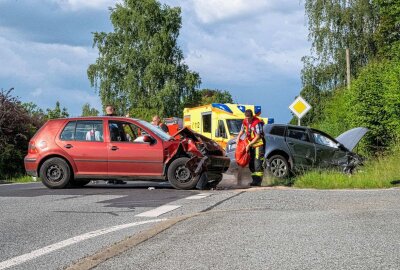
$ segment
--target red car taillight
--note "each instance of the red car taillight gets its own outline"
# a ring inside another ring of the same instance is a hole
[[[35,145],[35,142],[34,141],[30,141],[29,144],[28,149],[28,153],[30,154],[34,154],[38,153],[38,151]]]

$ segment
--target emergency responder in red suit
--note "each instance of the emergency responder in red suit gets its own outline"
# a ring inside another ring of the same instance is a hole
[[[237,145],[239,140],[243,139],[247,140],[246,152],[250,152],[250,157],[249,168],[251,172],[252,180],[250,186],[260,186],[263,178],[263,163],[265,150],[264,147],[265,144],[263,132],[263,123],[261,120],[254,116],[252,110],[245,110],[245,118],[243,121],[242,126],[237,138]]]

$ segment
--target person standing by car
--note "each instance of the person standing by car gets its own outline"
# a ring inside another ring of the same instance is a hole
[[[115,109],[113,105],[108,104],[105,109],[106,113],[105,117],[106,116],[118,116],[115,113]],[[126,184],[126,182],[121,180],[111,180],[107,181],[107,184]],[[111,126],[109,126],[110,130],[110,133],[113,133],[113,131]],[[118,129],[117,126],[116,128]],[[117,131],[118,133],[118,130]]]
[[[162,130],[167,133],[169,133],[169,131],[168,126],[163,123],[158,115],[154,115],[156,116],[153,116],[152,120],[152,124],[158,127]]]
[[[265,143],[263,133],[263,123],[261,120],[254,116],[252,111],[248,109],[245,112],[245,118],[243,121],[241,129],[237,137],[236,143],[238,144],[244,134],[247,141],[246,151],[250,153],[250,159],[249,168],[251,172],[252,180],[249,186],[260,186],[263,178],[263,169],[264,151],[265,153],[264,145]]]
[[[115,113],[115,109],[113,105],[108,104],[107,106],[106,104],[105,112],[106,110],[106,115],[104,116],[118,116]]]

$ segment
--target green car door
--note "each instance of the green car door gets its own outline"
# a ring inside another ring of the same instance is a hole
[[[304,169],[304,170],[308,169],[314,165],[315,161],[315,147],[314,143],[310,140],[310,136],[308,130],[303,128],[292,127],[288,127],[286,134],[286,142],[292,156],[294,163],[295,169],[300,170]]]

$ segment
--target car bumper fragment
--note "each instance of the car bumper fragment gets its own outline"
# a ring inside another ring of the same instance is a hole
[[[210,171],[215,171],[226,172],[230,165],[230,160],[228,157],[214,156],[210,156],[207,168]]]
[[[206,156],[202,157],[202,158],[195,156],[193,156],[186,164],[186,166],[192,173],[194,177],[198,176],[199,175],[203,172],[207,170],[207,162],[209,158]]]

